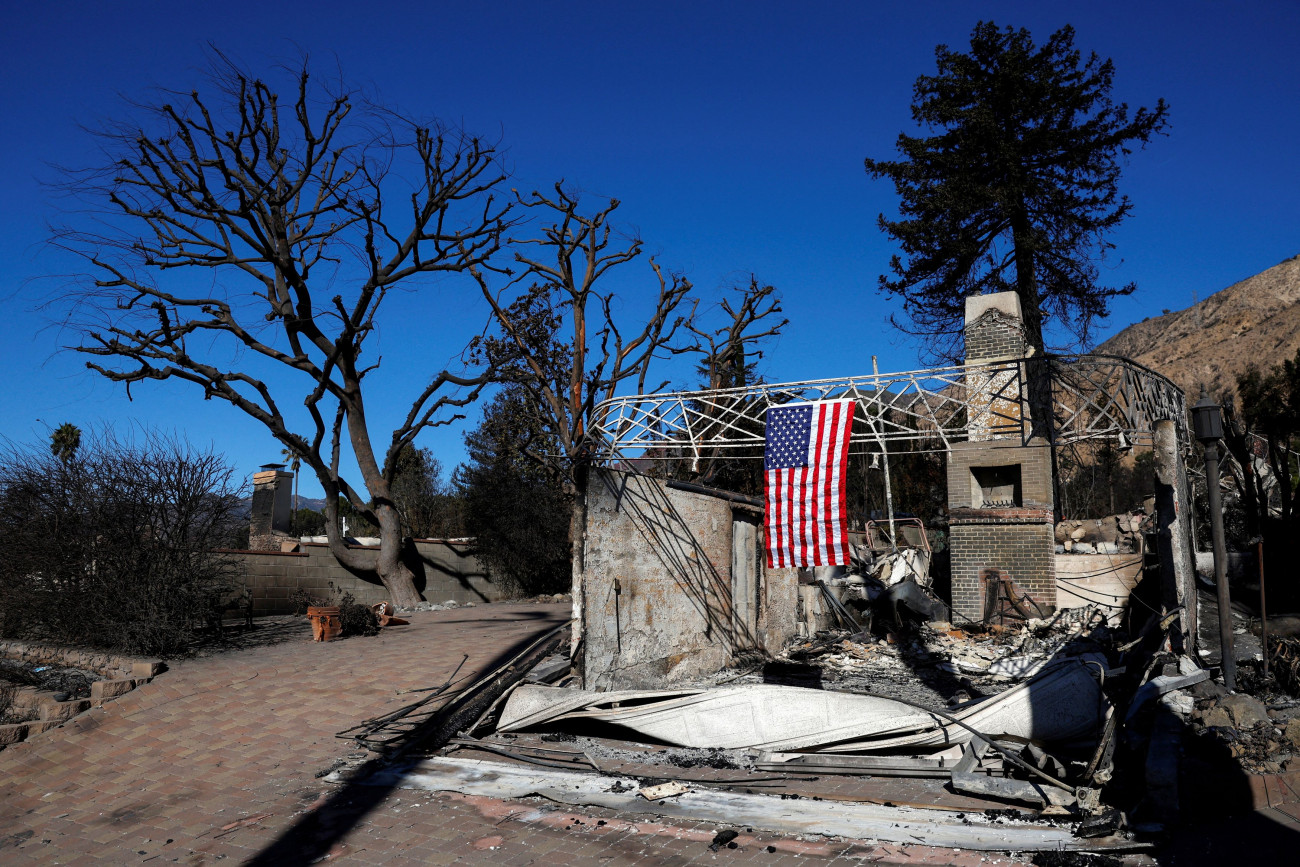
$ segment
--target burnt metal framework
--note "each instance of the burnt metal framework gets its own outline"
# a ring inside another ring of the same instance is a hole
[[[1103,355],[1056,355],[910,371],[705,391],[662,393],[612,398],[596,406],[591,431],[594,458],[601,464],[628,458],[698,461],[707,458],[754,458],[762,455],[765,415],[768,407],[796,402],[841,399],[855,400],[851,447],[866,452],[893,451],[936,452],[972,438],[1030,440],[1031,430],[1027,382],[1034,365],[1049,364],[1053,406],[1052,444],[1059,446],[1087,440],[1106,440],[1132,445],[1151,443],[1156,420],[1175,419],[1181,440],[1190,445],[1185,395],[1171,380],[1126,358]]]

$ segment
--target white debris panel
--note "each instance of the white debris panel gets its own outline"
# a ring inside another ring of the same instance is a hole
[[[466,759],[429,758],[407,767],[391,767],[364,781],[365,785],[381,785],[500,798],[521,798],[534,795],[564,804],[597,806],[630,813],[647,812],[677,818],[755,828],[787,834],[808,834],[966,849],[979,851],[1114,850],[1141,848],[1128,839],[1116,837],[1082,839],[1073,836],[1070,827],[1003,820],[987,820],[975,813],[808,799],[795,800],[712,789],[690,791],[650,805],[636,793],[641,784],[634,779]],[[527,821],[526,810],[515,818]]]
[[[1098,731],[1108,706],[1095,678],[1102,666],[1087,658],[1073,658],[1055,665],[1004,693],[961,705],[944,716],[884,697],[768,684],[747,684],[691,690],[595,692],[533,685],[519,686],[504,707],[497,727],[500,732],[518,731],[569,720],[591,720],[617,725],[658,741],[683,747],[768,750],[776,752],[815,751],[854,752],[967,743],[973,736],[970,729],[992,738],[1007,736],[1045,742],[1063,742],[1087,738]],[[969,729],[950,721],[949,716],[966,724]]]

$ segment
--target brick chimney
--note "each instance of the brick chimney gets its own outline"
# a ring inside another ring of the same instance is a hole
[[[268,464],[262,466],[253,476],[254,487],[252,500],[249,547],[253,550],[280,551],[282,541],[291,540],[292,492],[293,474],[285,470],[283,464]]]
[[[970,619],[983,618],[988,575],[1010,580],[1047,610],[1055,608],[1056,598],[1053,523],[1054,507],[1050,448],[1044,440],[1029,435],[1024,369],[1016,362],[1034,352],[1025,339],[1021,304],[1014,291],[969,297],[966,302],[966,382],[968,405],[968,439],[951,445],[947,469],[953,610]]]

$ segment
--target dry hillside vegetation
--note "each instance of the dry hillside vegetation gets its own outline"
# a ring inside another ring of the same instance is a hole
[[[1169,377],[1186,391],[1190,401],[1196,400],[1203,383],[1213,395],[1224,392],[1235,395],[1236,377],[1252,364],[1267,367],[1293,357],[1300,348],[1300,255],[1218,292],[1191,307],[1134,324],[1097,347],[1097,352],[1129,357]]]

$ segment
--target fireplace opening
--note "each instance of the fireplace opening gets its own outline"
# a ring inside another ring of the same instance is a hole
[[[991,509],[1021,507],[1022,501],[1021,468],[1019,464],[1001,466],[971,468],[972,486],[972,503],[976,508]]]

